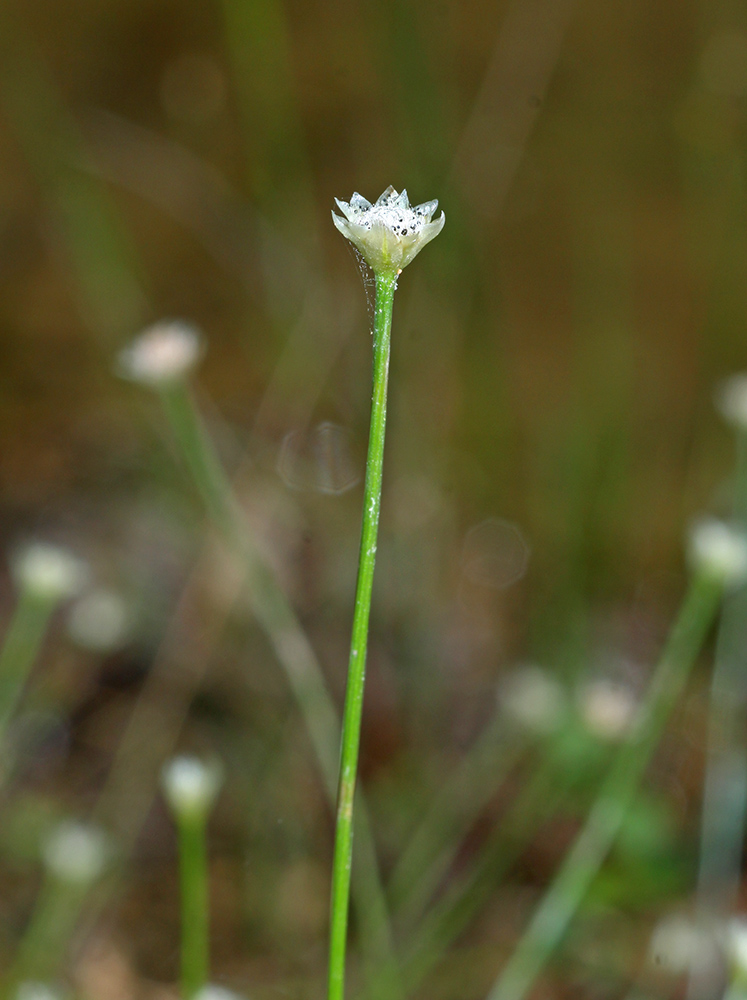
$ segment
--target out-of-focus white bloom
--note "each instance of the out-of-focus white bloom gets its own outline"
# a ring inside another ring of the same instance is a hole
[[[562,687],[557,680],[539,666],[528,665],[517,668],[499,683],[498,692],[499,702],[505,714],[523,728],[542,735],[550,733],[558,727],[566,711],[566,698]]]
[[[689,542],[689,554],[691,562],[696,571],[715,577],[726,586],[734,586],[747,581],[747,536],[741,531],[724,522],[710,518],[699,521],[691,530]]]
[[[67,627],[70,637],[82,647],[98,652],[106,652],[117,648],[126,637],[130,620],[128,610],[122,596],[106,588],[96,588],[76,601],[70,610]]]
[[[194,1000],[244,1000],[243,996],[225,987],[214,984],[207,984],[196,993]]]
[[[732,919],[726,926],[723,938],[724,948],[728,959],[739,978],[743,981],[747,978],[747,919],[743,916]]]
[[[106,836],[100,828],[72,820],[60,822],[47,838],[43,846],[43,860],[50,874],[64,882],[83,885],[94,882],[101,874],[110,855],[110,847]]]
[[[718,386],[715,396],[715,405],[725,420],[737,429],[742,431],[747,430],[747,373],[739,373],[729,377]]]
[[[595,735],[603,739],[614,741],[622,738],[628,732],[635,721],[638,709],[638,703],[631,689],[624,685],[602,677],[583,684],[578,696],[579,707],[586,727]]]
[[[88,578],[88,570],[86,564],[67,550],[45,542],[32,542],[17,553],[12,563],[12,573],[17,585],[23,590],[41,600],[52,602],[60,601],[73,596],[81,590]]]
[[[713,936],[683,915],[672,915],[661,920],[654,929],[649,948],[649,958],[652,963],[670,973],[678,975],[693,971],[706,969],[717,961],[717,948]]]
[[[222,769],[217,761],[205,762],[198,758],[190,756],[179,756],[168,762],[163,768],[161,778],[162,788],[167,801],[177,817],[204,817],[212,807],[222,784]]]
[[[17,987],[15,993],[15,1000],[61,1000],[62,994],[57,990],[45,983],[38,981],[27,980],[21,982]]]
[[[441,230],[445,222],[444,212],[433,222],[432,217],[438,206],[437,199],[414,207],[410,206],[406,190],[399,193],[390,185],[373,205],[355,191],[349,203],[334,199],[344,217],[332,213],[333,221],[337,229],[353,243],[375,274],[397,275]]]
[[[159,387],[183,380],[199,361],[202,351],[201,337],[196,327],[182,320],[168,320],[156,323],[147,329],[119,354],[117,370],[123,377],[155,387]]]

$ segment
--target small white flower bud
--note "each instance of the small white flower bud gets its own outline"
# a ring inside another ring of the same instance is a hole
[[[157,323],[148,328],[119,354],[117,371],[123,377],[154,387],[159,387],[183,380],[199,361],[202,351],[201,337],[196,327],[186,322],[178,320],[170,320]]]
[[[579,693],[578,701],[583,720],[588,730],[601,739],[617,741],[626,735],[635,721],[638,710],[638,703],[632,691],[628,686],[603,678],[598,678],[583,685]]]
[[[60,601],[73,596],[81,590],[88,578],[88,571],[84,562],[65,549],[43,542],[33,542],[17,553],[12,563],[12,573],[18,587],[41,600],[52,602]]]
[[[744,533],[724,522],[709,518],[696,523],[690,534],[689,545],[690,561],[696,571],[707,574],[719,580],[726,586],[734,586],[743,583],[747,578],[747,537]]]
[[[725,421],[738,430],[747,431],[747,373],[739,373],[729,377],[718,386],[715,396],[715,404]]]
[[[182,756],[173,759],[164,766],[161,778],[162,788],[166,799],[176,817],[205,817],[212,807],[222,784],[222,770],[217,761],[205,762],[196,757]]]
[[[539,666],[527,665],[518,668],[499,682],[498,697],[503,711],[510,719],[528,731],[544,735],[554,731],[560,723],[566,711],[566,699],[563,689],[557,680]]]
[[[66,883],[84,885],[94,882],[101,875],[110,854],[109,845],[105,834],[100,828],[75,821],[63,821],[49,835],[43,847],[43,860],[49,872],[57,879]]]

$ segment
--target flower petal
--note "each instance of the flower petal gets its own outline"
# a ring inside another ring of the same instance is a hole
[[[438,206],[438,199],[433,200],[414,207],[413,211],[419,216],[423,217],[428,221],[430,221]]]
[[[363,211],[371,209],[372,207],[371,203],[357,192],[354,192],[351,198],[350,206],[357,211]]]
[[[390,204],[394,199],[398,197],[398,193],[392,185],[389,185],[379,197],[375,203],[376,207],[386,206]]]

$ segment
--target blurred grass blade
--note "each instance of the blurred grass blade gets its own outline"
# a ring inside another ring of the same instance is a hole
[[[76,275],[81,314],[92,331],[114,342],[143,322],[145,307],[141,277],[134,245],[118,221],[117,212],[105,187],[94,179],[92,170],[86,169],[87,151],[76,124],[61,100],[56,87],[34,46],[16,17],[11,15],[7,5],[0,5],[0,98],[16,131],[27,160],[61,234]]]
[[[556,812],[573,781],[572,775],[558,774],[557,768],[547,763],[539,767],[529,778],[466,873],[452,882],[435,905],[429,910],[403,955],[403,973],[407,990],[415,990],[486,903],[503,877],[522,854],[527,844],[542,825]]]
[[[498,711],[448,780],[444,782],[412,834],[393,871],[387,888],[394,919],[406,927],[412,926],[421,916],[429,900],[453,863],[465,836],[505,779],[522,754],[525,748],[503,715]]]

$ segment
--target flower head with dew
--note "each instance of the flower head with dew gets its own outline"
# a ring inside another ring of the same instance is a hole
[[[161,781],[164,796],[176,817],[204,817],[209,813],[221,787],[223,775],[221,765],[215,760],[207,762],[192,756],[179,756],[169,761],[162,770]]]
[[[385,274],[396,276],[443,228],[445,217],[443,211],[437,220],[431,220],[439,204],[436,199],[414,207],[410,206],[406,190],[399,193],[390,185],[373,205],[355,191],[349,203],[334,199],[343,216],[331,212],[335,226],[353,244],[377,276]]]
[[[99,827],[70,820],[60,822],[47,838],[43,846],[43,858],[46,868],[54,877],[63,882],[81,885],[87,885],[96,881],[103,871],[110,856],[110,845],[105,834]]]
[[[747,581],[747,536],[741,531],[726,523],[713,518],[705,518],[695,524],[691,531],[689,541],[689,552],[690,562],[697,571],[715,578],[726,587],[738,586]]]
[[[124,378],[157,388],[181,381],[188,375],[198,362],[202,353],[202,341],[198,328],[182,320],[165,320],[148,327],[127,347],[120,352],[117,363],[117,372]]]

